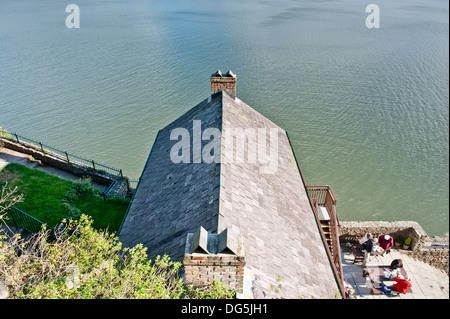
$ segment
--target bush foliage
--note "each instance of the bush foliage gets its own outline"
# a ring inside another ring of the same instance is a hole
[[[141,245],[124,249],[116,236],[105,231],[95,230],[92,226],[92,218],[82,214],[79,220],[66,220],[57,231],[42,230],[25,241],[17,236],[0,241],[0,281],[4,282],[9,292],[9,298],[76,298],[80,299],[109,298],[119,299],[128,298],[233,298],[235,294],[219,283],[200,289],[185,286],[181,275],[181,263],[171,261],[168,256],[158,257],[153,261],[148,259],[145,248]]]
[[[61,204],[67,211],[66,219],[79,219],[82,214],[81,210],[75,206],[75,202],[79,200],[81,196],[86,194],[89,195],[95,195],[100,193],[99,190],[93,187],[90,179],[85,179],[79,182],[73,182],[70,188],[67,192],[64,198],[62,199]]]

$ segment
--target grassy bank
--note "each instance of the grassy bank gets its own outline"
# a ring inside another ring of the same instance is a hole
[[[20,193],[24,194],[24,201],[14,206],[51,226],[55,226],[63,219],[67,217],[68,213],[67,205],[63,205],[63,200],[75,182],[69,181],[50,174],[15,163],[10,163],[0,173],[0,188],[7,182],[9,187],[18,187]],[[116,232],[120,226],[121,222],[129,204],[129,200],[118,199],[105,201],[103,198],[91,193],[83,193],[71,202],[71,206],[92,217],[94,221],[93,227],[100,229],[104,229],[108,228],[111,232]]]

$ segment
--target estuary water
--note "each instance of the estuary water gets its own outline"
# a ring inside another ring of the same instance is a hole
[[[447,0],[345,0],[337,1],[279,0],[275,1],[211,0],[120,0],[73,0],[80,10],[80,28],[66,28],[67,2],[58,0],[1,0],[0,5],[0,125],[4,128],[68,151],[121,169],[134,180],[139,178],[158,130],[166,125],[207,97],[210,89],[209,77],[216,69],[237,73],[237,96],[288,132],[307,183],[331,185],[337,198],[337,209],[340,220],[413,220],[419,222],[429,235],[441,235],[449,230],[449,6]],[[371,3],[379,7],[379,28],[368,28],[366,8]]]

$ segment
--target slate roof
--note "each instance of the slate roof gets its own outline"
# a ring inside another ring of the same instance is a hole
[[[139,243],[147,247],[150,258],[165,254],[176,260],[182,261],[187,234],[195,232],[200,226],[215,234],[229,228],[244,237],[246,265],[246,279],[255,298],[295,298],[299,297],[334,298],[339,290],[304,186],[290,143],[285,131],[239,99],[230,96],[224,91],[212,95],[166,127],[159,131],[142,174],[139,184],[118,237],[125,247],[132,247]],[[168,155],[175,141],[170,140],[170,133],[174,128],[185,127],[192,135],[193,120],[201,120],[202,128],[213,127],[221,130],[221,163],[173,163]],[[230,157],[232,153],[226,132],[236,128],[276,128],[278,135],[278,158],[276,174],[261,174],[261,166],[268,165],[258,162],[239,162]]]
[[[170,139],[171,131],[176,128],[186,128],[193,137],[193,120],[201,120],[203,126],[221,129],[222,115],[222,103],[220,94],[216,94],[210,101],[206,100],[199,104],[169,125],[159,131],[150,153],[131,203],[119,234],[119,238],[125,247],[132,247],[140,243],[148,249],[149,257],[153,259],[158,255],[168,254],[173,260],[182,260],[184,253],[184,247],[187,234],[195,231],[201,226],[210,231],[217,232],[219,207],[219,187],[220,163],[213,163],[180,163],[176,164],[171,161],[170,151],[176,141]]]

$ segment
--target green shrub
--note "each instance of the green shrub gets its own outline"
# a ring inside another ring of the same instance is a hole
[[[99,190],[93,187],[90,179],[84,179],[79,182],[73,182],[70,188],[67,192],[62,201],[61,200],[61,205],[67,210],[66,219],[79,219],[82,213],[80,209],[75,206],[75,202],[79,200],[81,196],[86,195],[94,195],[99,193]]]
[[[411,242],[411,238],[409,236],[406,240],[405,238],[404,245],[409,246],[410,246]]]
[[[69,190],[65,196],[63,200],[63,201],[70,202],[74,202],[78,200],[79,199],[79,195],[78,194],[74,192],[69,189]]]
[[[234,290],[230,290],[227,286],[218,281],[213,281],[212,284],[204,287],[187,287],[187,292],[185,295],[186,298],[195,299],[233,299],[236,297],[236,293]]]
[[[65,226],[56,233],[54,241],[48,242],[50,231],[43,229],[28,240],[24,242],[16,237],[6,240],[0,241],[0,280],[4,282],[8,289],[10,298],[19,299],[53,298],[62,299],[92,299],[102,298],[115,299],[128,298],[232,298],[235,294],[218,283],[203,289],[195,289],[185,286],[180,275],[181,263],[171,261],[168,256],[157,257],[153,262],[147,258],[146,249],[141,245],[123,249],[117,237],[107,232],[93,229],[91,219],[83,214],[78,221],[65,221]],[[20,247],[21,254],[16,254]]]
[[[81,216],[81,210],[74,206],[66,202],[63,202],[62,205],[67,211],[66,219],[79,219]]]
[[[82,194],[90,194],[94,195],[95,194],[99,194],[99,190],[93,187],[93,186],[90,179],[88,177],[87,179],[83,179],[83,180],[78,182],[74,182],[71,187],[70,192],[72,192],[79,195]]]

